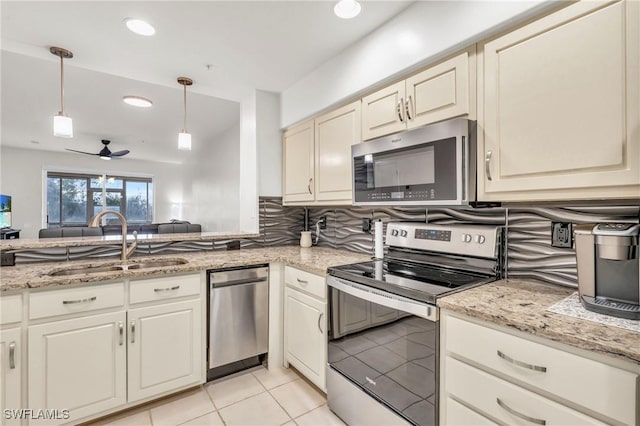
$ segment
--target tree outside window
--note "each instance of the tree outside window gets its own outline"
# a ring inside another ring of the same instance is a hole
[[[127,219],[127,223],[136,224],[151,223],[153,219],[153,183],[151,179],[147,178],[101,175],[91,175],[47,172],[47,227],[76,226],[86,226],[92,216],[105,209],[119,212]]]

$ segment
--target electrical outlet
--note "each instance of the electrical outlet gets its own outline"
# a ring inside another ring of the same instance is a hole
[[[551,244],[553,247],[568,248],[573,247],[573,228],[572,223],[568,222],[552,222],[551,231]]]
[[[320,229],[326,229],[327,225],[327,220],[326,216],[321,216],[319,220],[320,225]]]
[[[369,218],[362,218],[362,231],[365,232],[370,233],[371,231],[371,226],[372,220]]]

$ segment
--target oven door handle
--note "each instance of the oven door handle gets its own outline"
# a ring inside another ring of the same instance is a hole
[[[327,285],[338,290],[363,300],[418,316],[433,321],[438,321],[439,317],[438,310],[435,306],[419,302],[383,291],[329,275],[327,278]]]

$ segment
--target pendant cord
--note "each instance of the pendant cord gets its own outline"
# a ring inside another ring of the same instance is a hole
[[[60,58],[61,78],[61,87],[60,91],[61,97],[61,109],[60,114],[64,116],[64,73],[63,60],[63,56],[64,55],[60,54]]]
[[[184,90],[184,114],[183,129],[183,133],[187,133],[186,123],[187,119],[187,108],[186,89],[186,84],[183,84]]]

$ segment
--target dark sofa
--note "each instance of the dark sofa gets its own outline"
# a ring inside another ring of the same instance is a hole
[[[83,237],[87,236],[122,235],[122,230],[120,225],[105,225],[100,227],[71,227],[49,228],[40,229],[39,234],[39,238]],[[133,224],[127,226],[127,234],[132,234],[135,230],[139,234],[157,234],[184,233],[201,232],[201,224],[192,224],[188,222],[174,222],[172,223],[144,224],[139,225]]]

